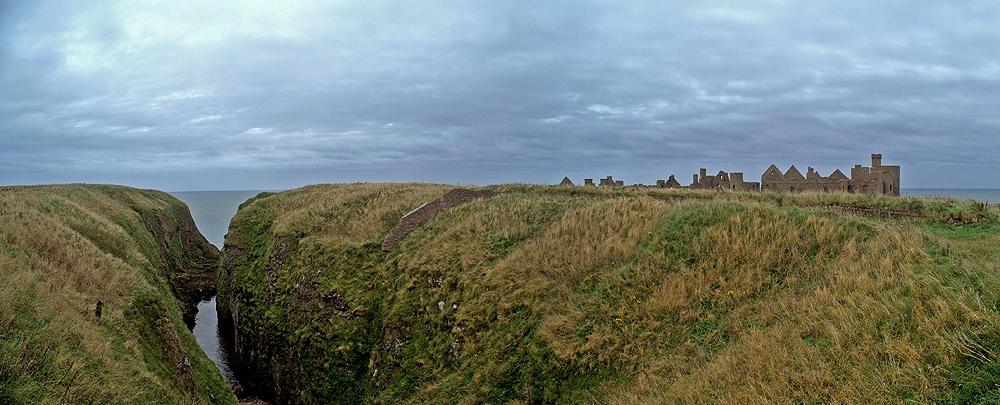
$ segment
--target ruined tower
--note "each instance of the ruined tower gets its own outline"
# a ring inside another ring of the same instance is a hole
[[[814,191],[819,192],[843,192],[899,196],[899,166],[882,166],[882,154],[871,154],[872,162],[871,167],[864,167],[859,164],[851,168],[851,177],[847,178],[840,170],[834,171],[829,177],[823,177],[816,173],[813,168],[809,168],[807,177],[803,177],[792,165],[786,173],[782,173],[772,164],[762,175],[761,189],[765,191],[792,192]]]

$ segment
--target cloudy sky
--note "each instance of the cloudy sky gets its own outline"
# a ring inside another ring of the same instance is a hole
[[[902,187],[1000,187],[1000,3],[994,1],[742,0],[713,1],[501,0],[388,1],[384,0],[101,0],[0,0],[0,185],[78,182],[109,183],[168,190],[285,189],[320,182],[416,181],[482,185],[513,182],[557,183],[566,175],[576,182],[611,175],[628,183],[652,183],[673,174],[686,184],[699,169],[745,172],[748,179],[757,179],[769,165],[814,167],[823,174],[870,162],[870,153],[883,153],[883,163],[903,166]]]

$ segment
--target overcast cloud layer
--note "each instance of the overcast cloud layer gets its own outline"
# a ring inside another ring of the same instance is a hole
[[[741,171],[754,180],[770,165],[814,167],[823,174],[869,162],[870,153],[883,153],[883,163],[903,166],[902,187],[1000,187],[1000,117],[997,112],[1000,95],[1000,3],[993,1],[641,1],[620,2],[577,0],[519,1],[242,0],[0,1],[0,184],[84,182],[113,183],[170,190],[283,189],[319,182],[416,181],[486,185],[507,182],[556,183],[566,175],[576,182],[611,175],[628,183],[651,183],[674,174],[685,184],[698,169]]]

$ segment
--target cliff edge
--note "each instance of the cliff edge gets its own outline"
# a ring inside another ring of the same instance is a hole
[[[450,186],[427,184],[312,185],[246,202],[231,223],[219,270],[219,313],[234,324],[237,365],[262,397],[290,404],[392,403],[396,404],[725,403],[976,403],[995,394],[1000,335],[1000,313],[989,303],[1000,302],[1000,281],[993,258],[1000,257],[999,211],[983,204],[940,199],[921,199],[839,193],[783,193],[513,185],[490,187],[502,195],[445,207]]]
[[[193,306],[213,290],[218,252],[198,231],[185,204],[163,192],[118,186],[73,184],[45,186],[23,186],[0,190],[0,403],[94,403],[235,404],[235,400],[213,362],[204,355],[184,321],[193,321]]]

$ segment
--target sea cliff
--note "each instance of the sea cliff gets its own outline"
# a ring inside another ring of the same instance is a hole
[[[772,403],[784,401],[809,403],[964,402],[984,398],[993,387],[992,364],[998,348],[1000,287],[994,258],[1000,257],[997,209],[970,201],[839,194],[790,194],[511,185],[494,187],[490,197],[442,208],[415,226],[401,217],[445,195],[453,187],[430,184],[316,185],[247,201],[231,223],[220,266],[219,311],[235,325],[236,365],[261,396],[291,404],[346,403]],[[386,251],[381,251],[387,235],[402,233]]]
[[[205,357],[185,323],[192,324],[196,301],[214,293],[218,251],[199,233],[185,204],[165,193],[119,186],[75,184],[0,188],[0,403],[63,403],[231,404],[236,402],[212,361]]]

